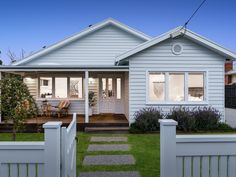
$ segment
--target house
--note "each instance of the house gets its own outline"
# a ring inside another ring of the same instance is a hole
[[[30,92],[35,98],[40,106],[45,98],[54,105],[63,99],[69,99],[71,103],[70,113],[76,113],[85,115],[85,122],[89,123],[89,102],[88,97],[89,91],[94,91],[96,98],[96,104],[93,108],[93,114],[111,113],[114,114],[124,114],[131,124],[134,120],[134,113],[142,108],[151,106],[155,107],[159,107],[165,112],[176,106],[185,106],[189,107],[204,106],[211,106],[219,110],[222,114],[222,120],[224,120],[224,66],[225,60],[235,60],[236,54],[201,36],[187,29],[178,27],[159,36],[153,38],[139,31],[121,23],[113,19],[108,19],[100,23],[91,26],[79,33],[41,50],[19,61],[7,66],[1,66],[0,73],[12,72],[24,76],[24,82],[28,85]]]

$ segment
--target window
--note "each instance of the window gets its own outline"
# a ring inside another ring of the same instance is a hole
[[[150,73],[149,76],[149,100],[152,101],[164,101],[165,95],[165,77],[164,73]]]
[[[52,78],[50,77],[40,77],[40,98],[52,98]]]
[[[196,101],[200,102],[205,100],[205,92],[204,88],[205,76],[204,72],[158,72],[149,72],[148,77],[148,92],[147,98],[150,103],[161,102],[166,101],[171,103],[174,102],[187,102],[187,101],[191,102]]]
[[[67,98],[67,78],[65,77],[57,78],[56,76],[55,81],[55,98]]]
[[[116,80],[116,84],[117,90],[116,89],[117,94],[117,96],[116,94],[117,99],[121,99],[121,78],[117,78]]]
[[[82,99],[83,96],[82,91],[83,90],[82,87],[83,89],[82,84],[82,77],[78,77],[80,78],[70,78],[70,88],[69,86],[70,90],[69,92],[70,94],[70,98],[77,98]]]
[[[203,101],[204,99],[204,74],[202,73],[189,73],[188,78],[188,101]]]
[[[184,74],[182,73],[170,73],[169,76],[169,100],[172,101],[184,101]]]
[[[42,80],[42,86],[48,86],[49,84],[49,80]]]

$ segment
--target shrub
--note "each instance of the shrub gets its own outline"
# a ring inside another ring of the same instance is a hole
[[[217,130],[224,131],[234,131],[236,130],[227,124],[222,122],[218,123],[218,125]]]
[[[199,130],[205,130],[203,131],[209,130],[213,130],[218,129],[219,124],[221,116],[220,112],[214,108],[210,107],[198,107],[193,110],[193,115],[195,119],[196,127]]]
[[[158,131],[160,127],[159,120],[163,118],[163,116],[160,110],[156,108],[151,107],[145,108],[144,108],[134,113],[135,122],[131,124],[130,128],[130,132],[133,133],[141,132],[143,133],[145,132]]]
[[[188,108],[184,107],[176,107],[172,109],[166,116],[167,119],[172,119],[178,122],[177,129],[185,132],[190,131],[196,131],[195,120],[195,119],[192,112],[193,111]]]

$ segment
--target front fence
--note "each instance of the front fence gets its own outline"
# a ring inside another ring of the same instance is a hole
[[[225,107],[227,108],[231,108],[236,109],[236,84],[232,84],[234,85],[226,85],[225,88]]]
[[[161,165],[161,177],[236,177],[236,135],[176,135],[176,128],[177,122],[170,120],[165,119],[160,121],[160,127]]]
[[[68,157],[65,158],[65,153],[69,153],[71,155],[70,158],[74,158],[73,162],[76,163],[76,145],[75,141],[76,131],[76,114],[74,114],[73,119],[68,128],[61,128],[61,122],[49,122],[43,125],[45,132],[45,142],[0,142],[0,177],[76,177],[76,171],[75,164],[70,168],[65,167],[69,165],[65,161]]]

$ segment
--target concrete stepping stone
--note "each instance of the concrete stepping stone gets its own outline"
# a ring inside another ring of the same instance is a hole
[[[88,147],[87,151],[91,151],[89,152],[94,151],[129,151],[129,145],[127,144],[90,144]]]
[[[135,160],[133,156],[131,155],[88,155],[87,157],[86,155],[83,161],[83,165],[133,165],[135,164]]]
[[[80,173],[79,177],[140,177],[139,172],[134,171],[130,171],[124,172],[125,171],[122,171],[118,172],[84,172]]]
[[[90,141],[93,142],[127,142],[128,138],[126,137],[99,137],[93,136],[95,137],[91,137]]]

